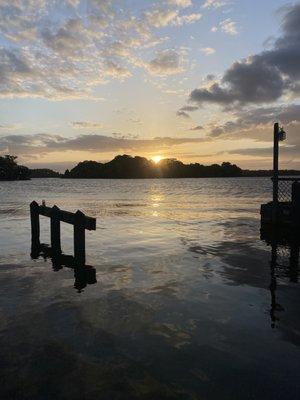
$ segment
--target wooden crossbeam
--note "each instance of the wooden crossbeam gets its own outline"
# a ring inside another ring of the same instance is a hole
[[[38,213],[43,216],[51,218],[53,214],[53,210],[56,216],[56,218],[63,222],[73,225],[75,225],[77,221],[76,218],[76,214],[79,212],[75,213],[74,213],[67,211],[62,210],[55,206],[51,208],[43,205],[39,205],[36,203],[38,206]],[[94,218],[86,216],[82,213],[84,217],[83,216],[82,220],[84,223],[84,228],[87,230],[96,230],[96,218]],[[55,212],[52,208],[56,207]]]

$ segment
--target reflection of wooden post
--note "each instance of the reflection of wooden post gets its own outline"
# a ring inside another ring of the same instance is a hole
[[[40,244],[40,231],[39,212],[39,206],[37,202],[33,201],[30,205],[31,225],[31,230],[32,246],[39,246]]]
[[[61,253],[61,249],[60,228],[60,209],[55,205],[54,205],[51,210],[50,224],[51,228],[51,247],[54,254],[59,254]]]
[[[278,168],[279,160],[278,162],[279,156],[279,124],[275,122],[274,127],[274,134],[273,155],[273,203],[272,218],[272,222],[275,223],[277,222],[278,210],[278,175],[279,175],[278,171],[279,167]]]
[[[78,210],[75,214],[74,231],[74,255],[76,264],[79,265],[84,266],[85,264],[85,214]]]
[[[290,278],[291,282],[295,282],[296,283],[298,282],[299,266],[299,244],[295,244],[297,243],[293,244],[292,245],[290,249]]]
[[[294,226],[300,227],[300,182],[295,181],[292,185],[292,222]]]

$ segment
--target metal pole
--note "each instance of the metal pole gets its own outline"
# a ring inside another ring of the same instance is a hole
[[[274,127],[274,135],[273,156],[273,222],[275,222],[276,224],[278,213],[278,178],[279,172],[278,174],[279,153],[279,124],[275,122]]]

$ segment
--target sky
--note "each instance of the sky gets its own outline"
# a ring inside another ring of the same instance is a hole
[[[272,169],[273,122],[279,121],[287,133],[287,140],[281,144],[280,168],[300,168],[300,2],[288,2],[284,0],[72,0],[0,0],[0,154],[17,155],[20,163],[33,167],[48,167],[63,171],[84,160],[108,161],[118,154],[138,155],[148,157],[176,158],[184,162],[198,162],[204,165],[229,161],[250,169]]]

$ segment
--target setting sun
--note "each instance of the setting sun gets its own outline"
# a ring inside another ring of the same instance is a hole
[[[163,157],[159,155],[157,155],[150,158],[156,163],[156,164],[160,162],[161,161]]]

